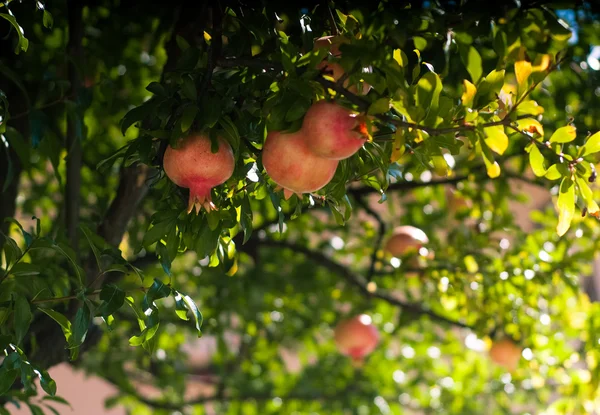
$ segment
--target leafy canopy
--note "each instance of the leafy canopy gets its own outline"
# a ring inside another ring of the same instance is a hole
[[[600,151],[600,31],[593,1],[574,8],[524,3],[518,6],[440,5],[436,2],[322,3],[308,10],[285,4],[246,5],[211,2],[201,6],[175,2],[149,7],[103,1],[79,3],[6,2],[0,4],[1,26],[7,34],[0,50],[1,215],[0,296],[0,405],[28,405],[34,415],[65,402],[47,369],[65,360],[118,386],[119,393],[107,403],[127,406],[134,414],[189,413],[459,413],[587,413],[600,406],[599,310],[595,291],[581,288],[581,277],[590,274],[600,234],[595,165]],[[320,191],[286,199],[262,166],[261,151],[268,131],[297,131],[309,106],[325,98],[367,116],[370,139],[352,158],[341,161],[332,181]],[[192,132],[225,138],[235,153],[233,177],[211,191],[216,210],[187,214],[187,190],[178,187],[163,174],[162,158],[166,148]],[[331,330],[341,319],[365,312],[382,333],[381,344],[359,368],[335,350]],[[394,259],[382,247],[399,224],[417,226],[430,237],[425,249]],[[486,350],[508,337],[523,351],[518,369],[510,373],[490,360]],[[313,47],[314,40],[327,34],[343,37],[339,57]],[[199,367],[187,358],[191,345],[215,344],[208,363]],[[337,81],[317,67],[324,60],[341,65],[346,75]],[[159,389],[159,398],[138,391],[143,383]],[[535,207],[523,226],[522,204]],[[366,96],[355,94],[365,83],[372,87]],[[192,399],[185,392],[196,387],[204,392]]]

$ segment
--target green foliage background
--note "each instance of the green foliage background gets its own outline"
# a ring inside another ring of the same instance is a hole
[[[78,3],[0,2],[0,71],[1,196],[0,315],[0,414],[16,405],[28,405],[33,414],[65,408],[59,389],[46,370],[65,360],[116,385],[120,393],[107,403],[126,406],[132,414],[287,413],[365,414],[414,413],[494,414],[512,413],[585,414],[600,408],[600,324],[597,297],[580,285],[591,272],[600,234],[595,167],[600,146],[600,26],[595,3],[522,2],[520,7],[467,2],[463,6],[433,2],[326,3],[306,9],[271,3],[255,6],[214,2],[172,2],[151,7],[105,0]],[[262,167],[261,150],[267,131],[299,129],[305,112],[315,100],[326,98],[372,116],[372,141],[339,166],[333,181],[318,193],[284,199]],[[191,131],[223,136],[233,147],[237,164],[232,179],[212,191],[217,211],[186,214],[187,190],[176,187],[164,174],[161,164],[165,147]],[[342,318],[365,312],[382,332],[382,343],[359,368],[335,350],[331,331]],[[423,257],[391,260],[381,245],[400,224],[421,227],[430,238]],[[486,352],[492,343],[508,335],[524,350],[518,369],[511,374],[491,362]],[[356,96],[314,68],[324,58],[343,65],[351,84],[369,83],[373,89],[365,96]],[[515,216],[514,203],[537,203],[517,183],[551,196],[553,202],[531,212],[532,229],[524,228]],[[201,342],[214,340],[217,347],[205,367],[193,367],[185,349],[203,332]],[[337,32],[348,39],[340,59],[312,49],[314,39]],[[206,395],[190,398],[184,393],[200,372],[210,377]],[[152,398],[139,392],[139,384],[153,385],[161,396]]]

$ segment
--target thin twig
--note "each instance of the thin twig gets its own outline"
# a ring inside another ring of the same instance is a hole
[[[339,35],[340,33],[339,29],[335,21],[335,18],[332,10],[328,0],[324,0],[323,2],[327,8],[329,16],[329,20],[331,27],[332,25],[331,29],[334,31],[335,35]]]

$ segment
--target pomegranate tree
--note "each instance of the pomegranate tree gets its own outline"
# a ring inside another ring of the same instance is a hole
[[[198,214],[202,206],[208,211],[215,208],[211,198],[211,189],[216,186],[222,184],[230,178],[234,170],[234,155],[231,147],[222,137],[218,138],[218,150],[215,154],[211,150],[211,139],[205,135],[192,135],[180,140],[178,148],[167,147],[163,160],[163,167],[167,176],[178,186],[188,188],[190,192],[188,208],[188,214],[195,208]]]
[[[372,320],[368,315],[362,314],[341,322],[337,326],[334,331],[334,340],[338,349],[343,355],[351,357],[354,361],[359,361],[372,352],[378,344],[380,339],[379,333],[376,327],[372,324]]]
[[[267,136],[262,153],[262,161],[266,171],[274,182],[284,189],[284,195],[287,200],[294,193],[299,195],[316,191],[327,185],[333,177],[339,161],[324,159],[318,156],[309,149],[304,131],[288,134],[277,131],[270,132]]]
[[[317,155],[328,159],[339,160],[348,158],[358,151],[366,141],[368,137],[366,124],[363,116],[357,115],[343,107],[333,102],[322,100],[313,104],[306,113],[303,121],[302,130],[310,150]]]

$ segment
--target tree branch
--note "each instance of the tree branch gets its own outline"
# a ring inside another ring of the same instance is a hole
[[[398,190],[408,190],[425,187],[443,185],[455,184],[469,179],[468,175],[452,177],[452,178],[432,180],[427,182],[423,182],[413,181],[397,182],[389,185],[386,192]],[[357,198],[374,193],[381,193],[373,187],[359,187],[357,188],[349,188],[347,192]],[[488,180],[487,176],[481,176],[481,180]]]
[[[378,233],[377,237],[370,260],[370,264],[368,272],[366,278],[369,283],[371,281],[375,271],[375,266],[377,262],[377,253],[380,249],[382,244],[383,238],[386,231],[386,225],[380,215],[369,206],[368,202],[360,197],[356,199],[358,204],[370,215],[378,222]]]
[[[367,282],[360,275],[356,274],[343,265],[329,258],[321,252],[312,250],[304,246],[285,241],[277,241],[270,239],[256,240],[257,245],[272,247],[289,249],[295,252],[303,254],[310,260],[322,266],[339,275],[351,285],[357,288],[362,295],[368,298],[380,299],[388,303],[399,307],[404,310],[415,314],[428,316],[434,321],[459,327],[473,329],[469,324],[453,320],[438,314],[426,308],[419,304],[405,302],[385,292],[376,290],[374,291],[367,288]]]
[[[308,393],[292,393],[286,394],[262,393],[249,393],[237,396],[233,395],[229,395],[221,396],[217,394],[206,396],[199,396],[180,403],[169,402],[164,400],[154,399],[148,398],[136,392],[129,391],[138,401],[156,409],[161,409],[174,411],[179,410],[187,406],[199,405],[214,402],[226,401],[233,402],[260,401],[270,401],[276,398],[284,400],[305,401],[323,401],[323,402],[342,399],[348,396],[348,391],[344,390],[334,394]],[[375,397],[369,395],[364,398],[371,400]],[[391,397],[386,400],[393,401]]]
[[[68,155],[66,161],[65,208],[65,217],[67,234],[70,244],[75,251],[79,252],[78,248],[81,178],[83,127],[83,111],[78,104],[73,111],[66,114],[68,118],[66,140],[67,151]],[[68,68],[69,79],[71,86],[70,95],[74,95],[76,103],[81,85],[81,77],[79,71],[83,70],[83,63],[84,55],[82,42],[83,36],[83,12],[84,2],[77,0],[69,0],[68,15],[68,24],[69,36],[67,48],[67,53],[70,58]]]

